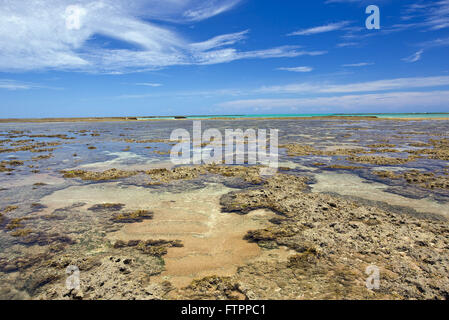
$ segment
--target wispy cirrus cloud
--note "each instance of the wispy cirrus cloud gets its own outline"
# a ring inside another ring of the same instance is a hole
[[[432,77],[414,77],[376,80],[376,81],[350,83],[344,84],[335,84],[327,82],[309,82],[272,86],[264,86],[257,88],[250,89],[234,88],[210,90],[206,91],[187,91],[163,93],[155,93],[131,95],[120,95],[119,98],[139,98],[161,96],[205,96],[224,96],[229,95],[234,96],[238,95],[243,96],[283,94],[295,94],[303,96],[308,95],[313,95],[317,96],[333,94],[348,94],[371,93],[387,91],[398,91],[400,90],[410,92],[415,89],[425,89],[432,88],[436,93],[439,88],[449,87],[449,76],[436,76]]]
[[[205,41],[191,44],[191,48],[199,52],[212,49],[223,47],[223,46],[232,45],[243,40],[248,36],[249,30],[245,30],[240,32],[228,34],[217,36]]]
[[[365,66],[374,65],[374,63],[368,62],[360,62],[360,63],[344,64],[341,66],[346,67],[361,67]]]
[[[449,37],[445,37],[447,38],[439,38],[423,42],[418,44],[418,46],[428,49],[432,48],[449,46]]]
[[[277,68],[277,70],[286,71],[295,72],[304,73],[313,71],[313,68],[311,67],[305,66],[301,66],[299,67],[283,67]]]
[[[274,48],[262,50],[244,51],[239,51],[233,48],[214,50],[201,52],[194,55],[194,62],[191,64],[197,64],[204,65],[222,63],[245,59],[262,59],[286,57],[290,58],[302,56],[312,56],[323,55],[327,53],[327,51],[314,51],[298,50],[301,48],[297,46],[283,46]]]
[[[203,98],[208,97],[227,96],[225,97],[234,96],[238,96],[243,95],[246,93],[240,89],[217,89],[215,90],[210,90],[188,91],[180,91],[156,93],[132,94],[124,94],[112,97],[114,99],[142,99],[160,97],[182,97],[180,98],[200,96]]]
[[[343,22],[332,23],[325,25],[313,27],[296,31],[288,34],[288,36],[305,36],[323,33],[339,30],[345,27],[350,24],[350,21],[341,21]]]
[[[22,82],[14,80],[6,79],[0,79],[0,89],[9,90],[26,90],[38,88],[43,88],[45,87],[37,84]]]
[[[203,1],[202,5],[193,9],[186,10],[183,14],[183,16],[192,21],[198,21],[203,20],[208,18],[222,13],[229,10],[239,3],[241,0],[234,0],[232,1]]]
[[[277,86],[266,86],[256,90],[260,93],[295,93],[299,94],[310,93],[346,93],[369,92],[383,91],[398,90],[414,88],[421,88],[447,86],[449,85],[449,76],[436,76],[434,77],[414,77],[390,79],[386,79],[366,82],[362,82],[343,84],[315,83],[301,83]]]
[[[403,58],[402,60],[409,63],[413,63],[419,61],[421,58],[424,51],[425,50],[421,49],[410,56]]]
[[[449,28],[449,0],[441,0],[439,1],[422,1],[408,5],[404,10],[404,15],[409,20],[416,18],[423,19],[423,22],[415,23],[419,26],[424,27],[430,30],[439,30]]]
[[[336,46],[340,48],[349,47],[359,46],[358,45],[360,44],[357,42],[341,42],[343,43],[338,43]]]
[[[449,0],[430,1],[418,0],[417,2],[404,5],[402,11],[401,18],[403,22],[387,26],[383,26],[378,32],[373,32],[367,33],[363,27],[345,27],[346,33],[341,37],[345,40],[341,45],[337,45],[337,47],[344,47],[346,43],[351,43],[355,44],[362,39],[402,32],[414,30],[427,31],[435,31],[449,28]],[[329,0],[325,3],[352,3],[360,5],[364,3],[369,3],[362,0]]]
[[[439,30],[449,28],[449,0],[439,0],[435,1],[417,0],[416,2],[405,4],[402,10],[401,19],[406,22],[393,25],[389,27],[384,27],[380,33],[383,34],[402,31],[417,28],[423,28],[429,30]],[[325,4],[340,3],[352,3],[363,6],[371,3],[373,1],[365,0],[326,0]],[[380,0],[377,2],[387,2],[390,0]]]
[[[163,86],[162,84],[158,83],[136,83],[137,86],[141,86],[154,87],[159,87]]]
[[[21,71],[46,69],[61,70],[69,70],[99,73],[120,73],[160,69],[168,66],[223,63],[241,59],[259,59],[324,54],[325,52],[301,50],[296,46],[282,46],[257,50],[242,51],[232,47],[246,38],[249,31],[245,30],[240,32],[220,35],[201,42],[192,42],[175,32],[173,27],[168,27],[158,22],[162,20],[177,23],[203,20],[233,9],[241,0],[184,0],[138,0],[131,2],[123,0],[109,1],[78,0],[75,5],[71,0],[23,1],[3,0],[0,9],[0,71]],[[113,48],[101,47],[98,43],[92,44],[91,39],[98,35],[102,37],[121,41],[128,44],[126,48],[118,46]]]
[[[288,109],[292,111],[308,113],[328,110],[334,112],[348,112],[356,110],[359,112],[367,111],[372,112],[381,108],[392,112],[396,112],[415,107],[437,108],[441,109],[449,104],[449,91],[437,91],[423,92],[405,91],[403,92],[381,93],[337,96],[325,97],[300,98],[278,99],[256,99],[238,100],[230,101],[218,104],[220,108],[239,110],[265,110]]]

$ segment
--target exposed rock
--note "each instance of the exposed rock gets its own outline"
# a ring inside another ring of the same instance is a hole
[[[115,212],[116,211],[120,211],[126,205],[119,203],[103,203],[101,204],[97,204],[89,208],[88,209],[88,210],[96,212],[107,211],[111,211]]]
[[[412,156],[410,156],[407,158],[386,157],[376,156],[350,156],[347,160],[357,163],[366,163],[378,165],[395,165],[407,163],[416,160],[416,157]]]
[[[168,240],[148,240],[144,241],[140,240],[131,240],[127,242],[121,241],[123,240],[119,240],[114,243],[113,248],[124,248],[129,247],[134,248],[141,251],[142,253],[154,256],[160,257],[167,254],[167,248],[174,247],[182,247],[183,245],[180,240],[176,240],[172,241]]]
[[[124,223],[129,223],[140,222],[147,219],[152,219],[154,214],[150,211],[146,210],[135,210],[137,211],[128,212],[124,212],[118,213],[113,216],[111,220],[115,222]]]
[[[200,279],[194,280],[190,285],[185,288],[178,291],[174,296],[178,295],[183,298],[187,297],[188,299],[201,300],[217,299],[218,300],[242,300],[246,299],[246,297],[239,288],[239,284],[234,280],[230,277],[210,276]]]
[[[61,172],[64,178],[80,178],[83,180],[97,181],[112,180],[118,179],[125,178],[138,174],[138,171],[125,171],[112,168],[103,172],[94,172],[82,170],[78,170],[62,171]]]
[[[415,184],[421,187],[429,189],[449,189],[449,177],[447,174],[443,174],[437,175],[433,172],[424,172],[417,170],[411,170],[406,172],[398,173],[390,171],[376,171],[375,174],[382,178],[393,179],[403,179],[411,184]]]
[[[34,299],[93,300],[103,299],[112,300],[138,300],[161,299],[166,294],[173,289],[170,284],[150,284],[149,280],[149,276],[157,274],[163,270],[163,266],[160,263],[160,258],[148,256],[143,260],[141,259],[137,260],[130,256],[121,254],[119,255],[104,255],[86,258],[76,258],[70,255],[55,259],[54,261],[49,263],[46,269],[48,273],[52,272],[61,277],[59,281],[54,281],[38,292]],[[66,280],[69,275],[65,272],[68,265],[78,268],[80,272],[79,276],[80,284],[79,289],[66,287]]]
[[[246,213],[255,209],[266,208],[273,210],[286,218],[275,220],[277,224],[272,227],[248,232],[246,238],[251,241],[274,241],[279,245],[295,250],[299,255],[292,257],[287,263],[274,265],[260,262],[240,268],[235,278],[253,291],[259,299],[274,299],[273,291],[261,289],[269,287],[271,281],[282,281],[293,278],[291,283],[281,289],[279,298],[290,299],[299,296],[306,298],[323,298],[327,299],[352,298],[426,299],[431,298],[445,299],[449,290],[449,277],[446,271],[449,267],[449,228],[446,220],[436,221],[415,218],[385,211],[328,195],[311,193],[306,192],[302,178],[279,175],[270,179],[259,189],[236,192],[223,196],[221,200],[224,211]],[[377,291],[368,291],[365,286],[365,268],[370,265],[375,265],[380,269],[381,279],[381,288]],[[250,273],[263,273],[263,278]]]

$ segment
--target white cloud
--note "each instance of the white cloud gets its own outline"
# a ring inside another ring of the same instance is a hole
[[[119,6],[124,7],[126,11],[135,16],[162,21],[168,21],[178,23],[182,23],[198,21],[207,19],[225,12],[234,8],[242,0],[136,0],[130,1],[114,0]]]
[[[334,84],[327,82],[312,82],[297,83],[285,85],[269,86],[264,86],[260,88],[252,89],[225,89],[205,91],[174,92],[157,94],[157,96],[166,96],[164,95],[181,96],[208,95],[208,96],[225,95],[233,95],[288,94],[297,94],[303,96],[313,94],[318,95],[341,94],[378,92],[385,91],[409,90],[420,88],[420,89],[431,88],[436,89],[439,87],[445,87],[449,86],[449,76],[436,76],[434,77],[416,77],[389,79],[385,79],[367,82],[362,82],[342,84]],[[137,97],[156,96],[153,93],[148,95],[137,95]],[[125,95],[119,97],[134,97],[134,95]]]
[[[136,83],[136,85],[141,86],[156,87],[160,87],[163,85],[159,83]]]
[[[438,47],[442,47],[449,46],[449,37],[445,37],[447,38],[439,38],[423,42],[417,45],[421,46],[426,49]]]
[[[175,91],[158,93],[136,94],[123,94],[112,98],[117,99],[142,99],[159,97],[171,97],[169,98],[178,97],[186,98],[191,97],[200,96],[203,98],[207,97],[226,96],[226,97],[233,96],[239,96],[245,93],[239,89],[218,89],[216,90],[212,90],[190,91]]]
[[[243,110],[242,109],[252,110],[256,109],[268,110],[280,108],[290,108],[297,111],[308,112],[316,110],[319,108],[327,108],[335,111],[336,109],[349,111],[365,109],[379,110],[379,108],[387,109],[393,112],[404,108],[419,107],[438,107],[440,108],[448,105],[449,101],[449,91],[432,91],[430,92],[400,92],[354,95],[350,95],[327,97],[299,98],[293,99],[262,99],[240,100],[225,102],[217,105],[222,108]]]
[[[265,58],[286,57],[310,56],[324,55],[328,51],[313,51],[297,50],[298,46],[282,46],[274,48],[263,50],[258,50],[245,52],[241,52],[239,55],[241,59],[246,58]]]
[[[9,90],[25,90],[43,88],[48,89],[59,90],[62,88],[51,87],[33,83],[25,82],[18,81],[9,79],[0,79],[0,89]]]
[[[302,73],[314,71],[312,67],[305,66],[301,66],[299,67],[283,67],[276,69],[278,70],[294,72],[300,72]]]
[[[322,33],[329,32],[341,29],[346,26],[351,22],[347,21],[342,21],[342,22],[327,24],[328,25],[319,26],[301,30],[296,31],[289,34],[287,35],[291,36],[306,35],[310,35]]]
[[[420,0],[416,3],[406,4],[403,10],[400,18],[405,21],[412,21],[408,23],[398,24],[386,28],[382,28],[381,34],[385,34],[394,32],[398,32],[414,28],[423,28],[429,30],[440,30],[449,28],[449,0],[428,1]],[[326,3],[356,3],[364,5],[368,5],[372,1],[364,0],[327,0]],[[378,2],[391,2],[391,0],[378,0]]]
[[[410,63],[416,62],[420,60],[424,51],[422,48],[421,50],[420,50],[408,57],[401,59],[404,61]]]
[[[449,28],[449,0],[427,1],[419,1],[419,3],[405,4],[400,17],[406,23],[399,23],[383,27],[377,32],[365,33],[366,29],[362,27],[358,29],[353,27],[348,27],[344,28],[347,33],[342,38],[352,42],[363,39],[381,35],[385,35],[400,32],[409,31],[414,29],[419,30],[430,31],[441,30]],[[325,3],[348,3],[352,2],[360,4],[361,1],[367,4],[372,4],[368,1],[360,0],[329,0]],[[392,0],[383,0],[387,2]]]
[[[347,47],[351,47],[359,45],[359,43],[357,42],[342,42],[344,43],[340,43],[336,45],[336,46],[340,48]]]
[[[224,63],[237,60],[254,58],[261,59],[274,58],[287,57],[289,58],[308,55],[308,56],[313,56],[322,55],[328,53],[325,51],[313,51],[297,50],[298,46],[283,46],[264,50],[244,51],[240,52],[235,49],[231,48],[195,53],[193,63],[205,65],[210,64]]]
[[[197,43],[192,43],[191,46],[194,50],[201,51],[203,51],[221,47],[234,44],[245,39],[247,34],[248,34],[249,30],[246,30],[241,32],[228,34],[217,36],[206,41]]]
[[[183,16],[192,21],[196,21],[203,20],[208,18],[222,13],[230,9],[240,2],[240,0],[226,1],[220,1],[203,1],[202,5],[196,8],[188,10],[184,12]]]
[[[423,22],[418,23],[419,26],[423,26],[431,30],[439,30],[449,28],[449,0],[441,0],[439,1],[431,1],[409,5],[406,9],[405,12],[410,19],[416,18],[416,17],[425,19]]]
[[[362,63],[345,64],[341,65],[344,67],[360,67],[372,65],[375,63],[364,62],[360,62]]]
[[[366,92],[384,91],[393,90],[399,90],[407,88],[421,88],[443,86],[449,85],[449,76],[438,76],[434,77],[415,77],[391,79],[387,79],[367,82],[343,84],[315,83],[302,83],[277,86],[263,87],[257,90],[260,93],[299,93],[301,94],[313,92],[318,93],[343,93]]]
[[[104,1],[78,0],[75,6],[72,0],[48,0],[44,1],[24,0],[0,0],[0,71],[21,71],[45,69],[70,70],[119,74],[124,72],[152,70],[175,65],[204,64],[222,63],[240,59],[289,57],[324,54],[326,52],[298,50],[299,47],[287,46],[251,51],[242,51],[229,47],[245,39],[249,31],[220,35],[206,41],[193,43],[176,33],[173,29],[154,22],[162,20],[180,23],[203,20],[231,9],[242,0],[163,0],[138,0],[130,2],[124,0]],[[114,49],[106,48],[92,40],[97,35],[126,42],[133,47],[126,49],[118,47]]]
[[[34,85],[26,83],[18,82],[14,80],[4,79],[0,79],[0,89],[13,90],[27,90],[32,88],[35,87]]]

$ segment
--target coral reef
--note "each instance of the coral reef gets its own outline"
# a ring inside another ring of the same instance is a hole
[[[404,172],[399,173],[390,171],[385,171],[376,171],[375,174],[381,178],[394,179],[403,179],[410,184],[414,184],[419,186],[423,188],[432,189],[449,189],[449,177],[447,173],[443,173],[438,175],[433,172],[424,172],[417,170],[412,170]]]
[[[121,212],[114,215],[111,219],[112,221],[120,223],[129,223],[140,222],[144,220],[151,219],[153,218],[153,214],[151,211],[145,210],[134,210],[136,211],[126,212]]]
[[[53,156],[53,154],[49,153],[51,154],[46,155],[42,155],[35,157],[32,158],[32,161],[36,161],[52,158]]]
[[[339,149],[329,151],[317,149],[309,145],[302,145],[293,143],[291,144],[283,144],[278,146],[281,148],[286,148],[288,156],[308,156],[312,155],[325,156],[344,156],[357,154],[362,153],[368,153],[373,152],[363,148],[337,148]]]
[[[96,300],[100,299],[125,300],[137,300],[162,299],[167,293],[173,289],[169,283],[156,284],[149,281],[150,276],[158,274],[164,269],[159,257],[148,256],[138,259],[131,255],[121,253],[103,254],[92,256],[86,256],[70,253],[66,253],[51,257],[39,262],[43,266],[33,273],[26,272],[16,281],[15,286],[29,293],[36,299],[81,300]],[[67,278],[66,270],[68,266],[74,266],[83,274],[79,289],[67,287],[63,280]]]
[[[13,232],[10,234],[14,237],[25,237],[32,233],[33,231],[31,229],[27,228],[23,229],[20,229]],[[20,226],[21,228],[21,225]]]
[[[44,149],[45,147],[52,146],[58,146],[62,143],[56,142],[39,142],[37,143],[36,143],[20,146],[13,148],[0,148],[0,153],[15,153],[20,151],[41,152],[53,151],[54,149],[55,148],[48,149]]]
[[[94,172],[82,170],[77,170],[61,171],[64,178],[81,178],[82,180],[95,181],[115,180],[116,179],[126,178],[138,174],[138,171],[129,171],[119,170],[114,168],[101,172]]]
[[[107,211],[119,211],[125,207],[125,205],[120,203],[104,203],[100,204],[97,204],[88,208],[88,210],[96,212]]]
[[[299,253],[284,264],[271,265],[262,262],[241,268],[235,277],[245,286],[250,287],[255,298],[274,298],[260,288],[270,281],[284,281],[293,278],[295,284],[309,288],[306,292],[293,285],[287,284],[285,290],[281,287],[280,298],[294,298],[303,294],[305,298],[319,298],[332,299],[347,298],[432,299],[436,298],[443,299],[447,297],[449,292],[449,279],[446,271],[449,266],[449,228],[446,220],[434,221],[388,212],[325,194],[310,193],[306,191],[303,178],[278,175],[270,179],[261,187],[257,189],[235,192],[223,196],[221,200],[224,211],[246,213],[259,208],[267,208],[279,213],[281,218],[275,220],[275,225],[265,229],[249,231],[246,237],[249,241],[259,242],[274,241],[280,246],[285,246]],[[370,265],[375,265],[381,270],[382,284],[380,291],[370,292],[364,287],[365,268]],[[250,276],[251,272],[263,275],[264,280],[260,277]]]
[[[196,178],[201,175],[208,174],[206,173],[221,175],[227,177],[236,177],[253,184],[258,184],[262,182],[260,175],[260,169],[263,167],[255,166],[249,167],[234,165],[236,166],[226,166],[215,164],[207,164],[209,165],[195,166],[191,166],[177,167],[171,170],[165,169],[152,169],[145,172],[152,178],[150,185],[156,185],[163,184],[178,180],[191,180]]]
[[[430,139],[428,143],[434,147],[432,149],[428,148],[424,149],[408,150],[409,153],[416,155],[426,155],[428,158],[438,160],[448,161],[449,159],[449,141],[448,137],[443,139]]]
[[[167,248],[174,247],[182,247],[183,245],[180,240],[148,240],[144,241],[140,240],[131,240],[127,242],[121,240],[117,240],[112,247],[117,248],[124,248],[129,247],[134,248],[145,254],[160,257],[167,254]]]
[[[211,299],[222,300],[243,300],[247,298],[241,291],[237,282],[230,277],[225,277],[213,275],[192,281],[190,285],[182,289],[174,294],[184,298],[199,300],[207,300]]]
[[[30,218],[24,217],[22,218],[17,218],[11,219],[8,223],[5,228],[9,231],[21,228],[25,227],[24,226],[22,223],[22,222],[27,220]]]
[[[364,122],[325,120],[324,125],[309,120],[282,120],[281,144],[290,160],[281,151],[279,172],[272,176],[263,173],[265,166],[226,165],[222,163],[153,169],[155,165],[166,166],[167,155],[170,146],[177,142],[157,137],[167,137],[171,128],[155,125],[150,133],[145,123],[114,128],[109,124],[70,126],[70,130],[55,134],[58,127],[23,130],[4,130],[0,132],[0,171],[8,189],[1,188],[0,231],[0,299],[314,299],[447,299],[449,295],[449,230],[447,218],[431,213],[423,213],[407,204],[403,207],[387,204],[388,197],[371,200],[362,192],[349,196],[314,193],[308,185],[326,175],[336,175],[331,179],[348,178],[341,187],[351,182],[352,172],[394,198],[398,195],[429,203],[433,213],[446,205],[449,187],[449,142],[446,122],[406,123]],[[232,261],[232,268],[224,268],[212,247],[226,239],[216,235],[235,226],[247,226],[229,241],[235,249],[252,251],[249,259]],[[67,266],[76,266],[83,274],[80,289],[68,289],[65,284]],[[193,234],[192,238],[176,236],[178,230],[153,219],[153,212],[145,209],[154,210],[156,219],[163,214]],[[213,207],[197,205],[198,200],[182,193],[192,190],[205,192],[213,191]],[[380,289],[366,289],[367,266],[376,266],[380,272]],[[190,214],[208,218],[213,209],[216,214],[207,221],[208,233],[203,237],[202,224],[179,215],[180,208]],[[190,269],[193,260],[205,268],[179,277],[179,269]],[[148,194],[154,206],[135,201],[131,190],[139,190],[135,199],[142,199]],[[217,269],[210,270],[204,260],[210,258],[211,262],[220,264]],[[242,120],[242,124],[257,130],[259,124]],[[204,258],[194,248],[208,247]],[[218,242],[207,241],[209,234],[219,238]],[[226,219],[246,222],[226,225]],[[332,188],[329,192],[339,192],[338,181]],[[73,197],[87,201],[71,204]],[[54,174],[56,169],[64,178],[77,180],[64,180]],[[212,142],[202,142],[201,147],[217,144]],[[182,260],[184,250],[191,260]],[[95,189],[99,194],[83,193]],[[67,168],[103,168],[81,170]],[[323,170],[347,170],[330,173]],[[119,183],[92,183],[114,181]],[[222,209],[219,213],[218,198]]]
[[[351,156],[346,160],[356,163],[365,163],[379,165],[395,165],[407,163],[415,160],[417,158],[414,156],[410,156],[407,158],[388,157],[374,156]]]

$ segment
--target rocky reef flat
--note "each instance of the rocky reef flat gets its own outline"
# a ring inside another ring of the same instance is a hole
[[[180,126],[188,130],[192,125],[188,121],[132,122],[87,122],[0,124],[0,299],[399,299],[447,299],[449,295],[449,121],[383,121],[336,119],[289,119],[284,120],[202,121],[205,128],[279,128],[279,169],[272,175],[265,175],[263,164],[245,165],[210,164],[174,166],[170,161],[170,132]],[[367,288],[368,270],[373,267],[379,271],[379,287]],[[79,271],[80,287],[74,288],[66,285],[74,267]]]

